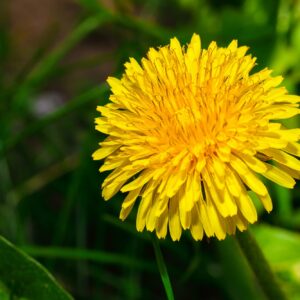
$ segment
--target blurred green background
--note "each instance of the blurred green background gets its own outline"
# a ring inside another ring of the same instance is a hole
[[[157,267],[149,233],[138,233],[135,229],[135,211],[124,224],[118,218],[123,195],[118,195],[107,203],[102,200],[100,186],[105,175],[98,174],[99,162],[93,162],[90,156],[104,136],[94,130],[95,107],[107,103],[109,92],[105,81],[108,75],[120,76],[125,62],[131,57],[139,59],[145,55],[149,47],[167,44],[176,35],[184,45],[194,32],[199,33],[205,48],[212,39],[224,47],[233,39],[238,39],[240,45],[249,45],[249,52],[258,58],[256,71],[268,66],[277,74],[285,76],[284,84],[291,93],[300,94],[300,0],[173,0],[148,0],[0,0],[0,234],[43,264],[75,299],[166,299]],[[230,237],[220,243],[214,239],[194,242],[187,232],[179,243],[166,239],[160,243],[168,268],[176,299],[206,299],[261,300],[265,299],[234,238]],[[300,204],[299,184],[291,191],[269,184],[275,210],[269,216],[256,201],[261,220],[251,228],[290,299],[300,299]],[[0,244],[0,299],[68,299],[59,298],[26,294],[22,286],[29,276],[14,255],[2,256]],[[299,127],[299,118],[287,120],[287,126]],[[3,253],[12,253],[2,246]]]

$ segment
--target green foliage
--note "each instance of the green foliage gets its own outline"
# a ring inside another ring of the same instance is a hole
[[[154,249],[158,266],[162,281],[166,292],[167,298],[169,300],[174,300],[174,296],[172,286],[170,282],[170,281],[166,265],[165,265],[161,250],[160,249],[159,243],[156,237],[154,236],[152,237],[153,245]]]
[[[300,28],[299,1],[287,0],[223,0],[177,0],[125,1],[77,0],[72,1],[44,0],[57,6],[53,8],[37,0],[27,0],[39,13],[28,19],[19,11],[15,12],[14,1],[4,0],[0,3],[0,234],[14,243],[16,247],[0,237],[0,299],[70,299],[46,270],[27,255],[38,258],[75,298],[80,300],[117,299],[165,299],[166,295],[160,280],[154,251],[148,235],[135,230],[135,210],[123,224],[117,217],[123,195],[119,194],[106,204],[101,197],[101,182],[105,176],[98,174],[98,164],[92,161],[91,155],[103,137],[94,131],[95,106],[107,103],[109,95],[105,79],[110,75],[119,77],[129,57],[141,58],[149,48],[166,44],[175,35],[185,44],[194,32],[200,33],[204,48],[213,39],[220,45],[226,45],[233,39],[238,39],[240,45],[248,45],[252,54],[257,57],[257,70],[267,66],[285,77],[284,83],[292,93],[300,93]],[[160,243],[170,279],[163,267],[163,261],[159,259],[161,273],[170,299],[172,290],[176,299],[247,299],[265,300],[264,296],[234,239],[228,238],[222,242],[204,240],[198,243],[193,242],[187,233],[178,244],[167,239]],[[299,186],[292,191],[268,185],[274,200],[274,211],[267,215],[257,201],[261,222],[269,225],[252,226],[255,236],[290,299],[299,299],[300,273],[299,231],[300,219]],[[286,126],[299,127],[299,119],[295,118],[287,121]],[[42,31],[38,37],[33,32]],[[48,27],[43,25],[49,18]],[[32,35],[31,41],[24,39]]]
[[[69,300],[74,299],[64,291],[47,271],[40,264],[18,249],[2,237],[0,237],[0,276],[1,280],[0,287],[0,299],[24,299],[48,300],[52,299],[63,300]]]
[[[253,227],[256,238],[263,251],[265,256],[273,267],[286,291],[289,296],[289,299],[299,299],[300,291],[300,257],[299,253],[300,241],[300,235],[290,231],[275,227],[264,225]]]

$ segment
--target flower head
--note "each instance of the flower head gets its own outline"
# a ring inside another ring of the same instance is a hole
[[[299,178],[300,163],[295,156],[300,156],[300,146],[297,142],[300,137],[300,129],[287,129],[278,121],[299,114],[298,104],[300,96],[288,95],[285,87],[278,87],[282,80],[281,76],[271,77],[271,70],[265,69],[256,73],[250,74],[256,59],[246,54],[248,47],[238,47],[236,39],[225,48],[219,47],[213,41],[207,49],[202,49],[199,36],[194,34],[190,42],[186,47],[182,47],[176,38],[172,38],[169,45],[156,49],[151,48],[140,64],[132,57],[125,65],[125,72],[120,80],[112,77],[107,80],[111,88],[110,103],[97,108],[102,115],[96,119],[96,129],[108,136],[93,155],[96,160],[105,159],[100,171],[114,170],[105,178],[102,186],[104,199],[109,200],[119,191],[128,193],[122,205],[120,219],[125,220],[135,203],[139,201],[136,222],[137,231],[141,231],[145,228],[150,231],[156,231],[158,238],[164,238],[169,230],[172,240],[179,240],[183,229],[189,230],[195,240],[201,240],[204,234],[208,237],[215,236],[219,239],[224,239],[227,234],[234,234],[237,228],[242,231],[246,229],[248,224],[257,221],[257,211],[247,191],[253,191],[261,201],[264,207],[269,213],[272,209],[272,203],[267,189],[262,180],[262,176],[286,188],[293,188],[295,182],[294,178]]]

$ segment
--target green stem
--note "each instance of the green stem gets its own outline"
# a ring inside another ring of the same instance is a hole
[[[240,247],[245,256],[257,279],[257,280],[265,294],[267,299],[274,300],[272,299],[281,300],[285,300],[287,299],[282,290],[272,270],[260,248],[255,239],[249,230],[242,233],[238,233],[236,236]]]
[[[168,300],[174,300],[174,296],[171,284],[166,266],[164,260],[159,244],[158,239],[154,236],[152,236],[152,240],[155,254],[158,267],[161,277],[165,290],[167,297]]]

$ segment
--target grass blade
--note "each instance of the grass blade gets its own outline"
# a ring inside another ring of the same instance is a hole
[[[174,300],[174,296],[173,291],[171,284],[166,266],[164,260],[159,244],[158,239],[154,236],[152,236],[152,240],[155,254],[158,267],[161,277],[165,290],[167,297],[168,300]]]
[[[151,272],[155,272],[155,269],[152,263],[137,259],[137,258],[114,253],[76,248],[52,247],[26,246],[22,246],[21,249],[31,255],[35,257],[42,257],[59,259],[80,260],[87,260],[104,264],[119,265],[125,266],[129,266],[146,271]]]
[[[70,101],[65,105],[54,112],[39,120],[27,127],[17,135],[13,136],[9,139],[3,143],[3,147],[0,150],[0,155],[4,154],[22,141],[29,136],[41,130],[52,123],[75,111],[91,102],[101,98],[108,89],[105,83],[101,85],[86,92]]]

